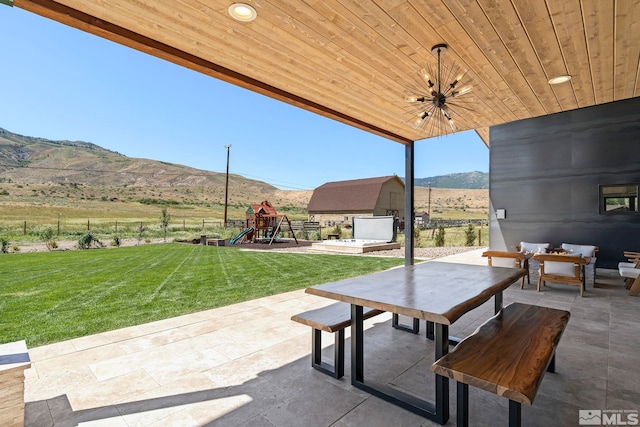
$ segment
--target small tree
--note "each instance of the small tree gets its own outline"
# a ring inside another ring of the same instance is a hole
[[[39,238],[45,243],[46,248],[50,251],[54,248],[57,247],[57,243],[53,240],[53,237],[54,233],[52,228],[51,227],[47,227],[43,229],[42,229],[39,234]]]
[[[137,244],[139,245],[142,239],[142,234],[143,236],[144,231],[146,231],[146,226],[141,222],[137,229],[138,233],[137,240]]]
[[[439,225],[437,231],[435,235],[435,246],[438,247],[444,247],[445,243],[445,230],[443,225]]]
[[[414,228],[414,243],[415,247],[420,247],[420,229],[418,228]]]
[[[476,232],[475,228],[471,222],[470,222],[467,227],[465,231],[466,242],[466,246],[474,246],[475,244],[476,236]]]
[[[171,215],[168,212],[167,208],[163,207],[161,211],[161,215],[160,219],[161,223],[161,227],[163,228],[164,234],[164,241],[166,241],[167,228],[171,219]]]

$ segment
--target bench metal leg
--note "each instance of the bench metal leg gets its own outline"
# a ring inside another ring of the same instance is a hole
[[[340,330],[334,333],[335,340],[334,349],[334,365],[322,362],[322,331],[318,329],[313,328],[312,333],[312,367],[324,373],[332,376],[338,379],[344,376],[345,355],[344,346],[344,330]]]
[[[392,326],[393,328],[416,334],[419,333],[419,319],[415,318],[413,319],[413,323],[412,327],[405,325],[399,323],[399,315],[394,313],[392,317]]]
[[[436,400],[435,404],[436,408],[436,413],[441,415],[436,421],[441,424],[445,424],[449,418],[449,383],[447,378],[436,374],[435,377]],[[438,360],[449,352],[449,329],[448,325],[438,324],[435,324],[435,360]]]
[[[518,402],[509,399],[509,427],[521,427],[521,404]]]
[[[457,427],[469,427],[469,412],[468,405],[469,407],[468,390],[468,384],[457,382]]]
[[[434,340],[435,338],[434,326],[434,322],[430,321],[427,321],[426,324],[426,338],[430,340]]]
[[[495,294],[494,301],[494,314],[498,314],[503,307],[503,292],[499,292]]]
[[[469,427],[469,405],[468,384],[457,382],[457,427]],[[509,399],[509,427],[521,427],[521,403]]]

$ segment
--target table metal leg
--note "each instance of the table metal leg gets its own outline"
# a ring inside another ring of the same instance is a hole
[[[352,322],[351,326],[352,330],[351,339],[351,353],[352,361],[351,365],[352,375],[352,384],[355,385],[354,382],[364,382],[364,359],[363,324],[364,320],[363,311],[363,307],[351,304],[351,316]]]
[[[445,424],[449,418],[449,396],[448,379],[434,374],[436,384],[435,403],[420,399],[413,395],[402,391],[386,384],[364,379],[364,344],[363,307],[351,304],[352,321],[351,326],[351,365],[352,385],[373,395],[410,411],[440,424]],[[448,325],[435,324],[436,359],[441,357],[449,351]]]
[[[419,333],[419,319],[415,318],[413,318],[412,327],[402,324],[399,323],[399,315],[394,313],[392,316],[392,327],[396,329],[403,330],[403,331],[412,333],[417,334]]]

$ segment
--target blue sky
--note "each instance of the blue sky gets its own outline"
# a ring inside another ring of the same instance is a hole
[[[226,163],[226,145],[230,145],[230,172],[267,182],[282,189],[312,189],[326,182],[396,174],[404,176],[404,146],[394,142],[251,92],[16,8],[0,5],[0,33],[3,39],[1,53],[3,75],[0,79],[0,127],[19,134],[46,138],[87,141],[128,156],[172,162],[210,171],[224,172]],[[415,178],[419,178],[459,172],[488,171],[489,151],[477,135],[473,131],[416,142]]]

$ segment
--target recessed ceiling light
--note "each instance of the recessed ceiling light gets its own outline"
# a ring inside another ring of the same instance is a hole
[[[228,7],[228,12],[231,17],[238,21],[244,22],[248,22],[252,21],[257,17],[257,13],[255,9],[251,6],[243,3],[235,3]]]
[[[571,76],[569,75],[563,75],[561,76],[554,77],[550,79],[549,79],[548,83],[552,85],[560,84],[568,81],[571,80]]]

